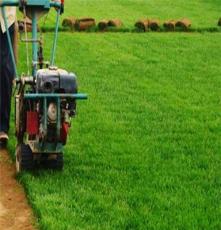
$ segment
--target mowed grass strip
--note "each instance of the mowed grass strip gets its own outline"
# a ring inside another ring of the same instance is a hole
[[[65,148],[65,164],[63,172],[43,171],[21,174],[20,179],[26,189],[30,201],[38,218],[40,229],[196,229],[221,229],[221,223],[221,140],[221,67],[221,51],[220,34],[163,34],[133,34],[129,36],[125,34],[74,34],[61,33],[58,45],[57,64],[71,71],[75,71],[79,77],[79,91],[88,93],[90,100],[78,103],[78,116],[74,120],[68,144]],[[52,35],[48,33],[45,45],[52,45]],[[26,60],[23,51],[21,51],[21,60]],[[49,47],[45,54],[49,57]],[[24,70],[24,61],[20,63]]]
[[[187,2],[186,0],[144,0],[99,0],[101,1],[93,0],[65,0],[65,14],[61,17],[64,18],[70,16],[74,16],[79,18],[87,16],[93,17],[98,20],[106,19],[119,18],[124,22],[124,26],[131,29],[134,25],[137,20],[141,18],[156,18],[161,20],[161,22],[171,19],[180,19],[184,17],[189,18],[192,22],[193,26],[192,27],[196,29],[201,28],[203,29],[208,28],[213,28],[217,26],[218,20],[221,16],[221,4],[219,0],[192,0]],[[47,19],[46,27],[50,27],[55,20],[53,14]]]

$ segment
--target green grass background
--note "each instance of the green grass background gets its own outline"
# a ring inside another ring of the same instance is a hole
[[[39,229],[46,229],[171,229],[221,229],[221,223],[221,124],[221,65],[221,33],[189,34],[182,33],[148,34],[108,33],[104,34],[60,33],[56,63],[69,71],[74,71],[78,75],[80,91],[88,93],[89,97],[88,101],[78,102],[78,116],[74,120],[68,144],[65,148],[65,166],[63,172],[43,171],[32,173],[24,173],[17,178],[24,184],[27,195],[36,215]],[[119,15],[131,22],[136,18],[149,12],[153,16],[169,17],[184,16],[183,12],[187,12],[200,22],[202,18],[210,18],[211,22],[217,18],[219,9],[218,1],[176,1],[176,5],[170,1],[72,1],[68,0],[67,15],[73,8],[78,16],[88,15],[102,18],[106,15],[112,16]],[[46,56],[50,57],[49,53],[52,42],[52,34],[45,34]],[[25,60],[24,47],[20,46],[20,60]],[[25,61],[19,61],[20,68],[25,71]],[[14,140],[9,145],[13,153]],[[174,6],[168,10],[169,5]]]
[[[66,0],[66,6],[65,13],[62,18],[69,16],[80,17],[94,17],[97,21],[102,19],[106,19],[117,18],[121,19],[126,27],[133,28],[134,24],[138,19],[143,18],[158,18],[162,22],[169,19],[178,19],[186,17],[192,21],[192,28],[210,28],[216,27],[218,20],[220,16],[221,8],[220,0],[193,0],[189,1],[183,0]],[[47,20],[46,26],[50,26],[54,19],[50,16],[48,22]]]

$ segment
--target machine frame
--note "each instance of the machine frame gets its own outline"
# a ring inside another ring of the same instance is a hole
[[[17,172],[25,170],[33,169],[34,161],[47,157],[50,159],[51,155],[58,157],[54,161],[53,167],[55,168],[63,169],[63,147],[65,143],[62,143],[60,139],[61,131],[61,100],[82,100],[87,99],[87,95],[80,93],[45,93],[31,92],[27,90],[27,86],[31,87],[36,84],[36,77],[39,63],[38,58],[39,43],[38,36],[38,27],[37,25],[39,13],[48,13],[51,7],[56,8],[57,12],[55,30],[55,34],[53,44],[49,69],[57,69],[54,65],[58,34],[59,22],[59,18],[64,6],[63,1],[59,2],[55,2],[48,0],[3,0],[0,4],[5,25],[11,55],[13,62],[16,78],[16,89],[17,87],[15,112],[16,114],[16,135],[17,139],[16,156],[16,166]],[[18,76],[16,64],[8,29],[8,24],[5,11],[5,7],[9,6],[19,7],[21,9],[25,9],[32,22],[32,38],[24,42],[32,42],[32,76],[20,77]],[[37,100],[40,104],[43,111],[43,128],[47,136],[48,119],[47,115],[49,102],[53,101],[56,105],[56,130],[54,138],[58,141],[51,143],[46,140],[32,139],[27,138],[26,129],[26,112],[25,104],[29,103],[34,104]]]

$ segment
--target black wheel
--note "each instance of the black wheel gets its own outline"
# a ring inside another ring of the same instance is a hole
[[[23,171],[28,171],[33,170],[34,166],[33,154],[31,148],[28,146],[30,145],[20,144],[16,146],[16,172],[19,173]]]
[[[63,168],[63,153],[58,153],[60,154],[53,154],[49,155],[47,161],[46,166],[48,169],[59,170],[61,171]]]

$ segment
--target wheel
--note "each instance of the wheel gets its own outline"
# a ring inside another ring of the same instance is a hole
[[[16,150],[16,172],[19,173],[23,171],[28,171],[33,170],[34,166],[33,154],[31,148],[27,145],[22,143],[22,144],[17,145]]]
[[[61,171],[63,168],[63,153],[58,153],[60,154],[53,154],[49,155],[47,161],[46,165],[48,166],[45,166],[49,169],[57,170]]]

